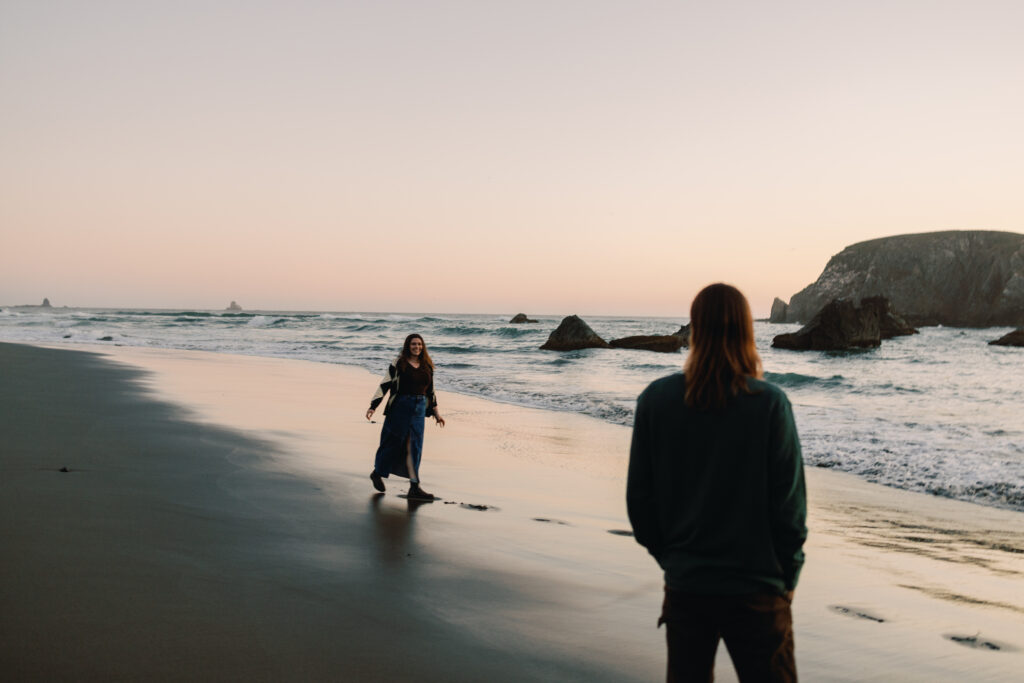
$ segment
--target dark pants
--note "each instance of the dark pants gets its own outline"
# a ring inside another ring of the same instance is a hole
[[[708,596],[689,594],[666,588],[662,615],[659,624],[666,623],[668,651],[667,682],[713,682],[714,661],[719,639],[723,639],[741,682],[797,682],[790,602],[783,596],[772,594],[756,594],[733,596]]]

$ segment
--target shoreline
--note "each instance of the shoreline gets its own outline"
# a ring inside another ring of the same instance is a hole
[[[225,605],[254,607],[265,649],[252,651],[240,619],[186,600],[176,625],[190,627],[198,619],[223,637],[206,649],[180,629],[150,650],[196,654],[186,659],[201,680],[229,672],[255,678],[328,680],[341,669],[394,680],[417,668],[431,678],[513,680],[531,677],[600,680],[657,680],[664,676],[663,632],[655,629],[661,586],[658,568],[631,539],[608,532],[626,529],[623,488],[629,429],[591,418],[439,392],[448,428],[428,427],[424,456],[424,486],[447,500],[413,508],[394,494],[405,489],[392,477],[384,497],[373,496],[367,476],[380,427],[361,418],[377,377],[363,369],[306,361],[134,347],[79,349],[31,346],[54,362],[122,375],[120,381],[92,396],[98,408],[113,395],[149,406],[148,426],[133,434],[138,444],[167,446],[146,468],[134,472],[117,436],[100,437],[103,418],[89,428],[107,468],[74,466],[70,459],[84,457],[80,441],[60,451],[72,473],[57,474],[56,454],[27,442],[20,467],[4,455],[4,537],[28,552],[2,560],[3,611],[36,624],[30,631],[52,644],[86,636],[56,622],[66,611],[56,597],[135,595],[154,609],[174,611],[138,579],[139,562],[185,597],[221,597]],[[897,676],[902,680],[1002,680],[1022,665],[1024,613],[1024,514],[870,484],[847,474],[807,467],[811,511],[807,566],[794,602],[798,667],[805,680],[867,680]],[[44,644],[20,637],[12,616],[5,627],[1,670],[28,671],[53,657]],[[38,572],[70,551],[75,547],[77,566],[106,566],[105,552],[122,556],[124,586],[66,572]],[[97,547],[87,547],[60,529],[52,503],[58,491],[64,511],[85,511],[99,519],[96,529],[76,519]],[[227,547],[196,545],[184,530],[172,549],[147,538],[169,526],[205,534],[217,526]],[[93,626],[113,639],[127,637],[120,628],[150,621],[145,613],[119,623],[89,598]],[[396,614],[415,651],[405,658],[367,654],[394,631]],[[129,655],[108,671],[168,675],[159,662]],[[150,510],[155,496],[160,514],[142,515],[131,530],[111,517],[115,510]],[[37,386],[37,410],[53,406],[61,385]],[[291,604],[269,590],[270,584],[294,595],[316,595],[321,603]],[[1002,649],[969,648],[945,636],[976,635]],[[58,439],[75,435],[73,411],[54,422]],[[735,680],[723,648],[719,649],[718,680]],[[206,445],[205,455],[181,459],[181,444]],[[29,404],[7,384],[4,406]],[[9,418],[4,430],[25,434],[27,423]],[[218,486],[189,488],[209,477],[213,468]],[[0,362],[8,362],[13,344],[0,344]],[[90,609],[82,609],[77,626],[90,623]],[[111,644],[95,637],[90,646],[103,650]],[[101,354],[74,361],[66,354]],[[14,521],[36,519],[27,530]]]

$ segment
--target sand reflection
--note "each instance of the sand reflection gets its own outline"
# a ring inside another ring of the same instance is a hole
[[[414,555],[415,544],[414,539],[414,529],[415,511],[427,501],[406,500],[401,508],[384,503],[385,493],[376,493],[370,498],[369,505],[371,519],[373,520],[371,537],[381,564],[390,567],[404,567],[406,560]]]

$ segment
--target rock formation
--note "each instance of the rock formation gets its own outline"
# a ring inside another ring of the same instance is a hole
[[[538,323],[538,321],[533,319],[529,319],[524,313],[519,313],[510,320],[510,324]]]
[[[879,321],[880,337],[883,341],[898,336],[917,335],[918,330],[909,325],[901,316],[894,311],[890,301],[884,297],[870,297],[861,300],[860,304],[862,308],[867,307],[876,309]]]
[[[778,297],[775,297],[771,308],[769,319],[769,322],[774,323],[785,323],[787,313],[788,305]]]
[[[50,308],[52,307],[50,302],[48,298],[44,298],[43,303],[42,301],[41,307],[46,308]]]
[[[613,348],[622,348],[644,350],[667,353],[672,353],[689,346],[690,325],[682,325],[678,331],[670,335],[646,335],[632,336],[613,340],[608,343]]]
[[[1024,347],[1024,327],[1013,331],[996,340],[989,342],[990,345],[1013,346],[1020,347]]]
[[[818,279],[792,297],[785,312],[785,322],[806,322],[828,302],[838,298],[857,300],[875,296],[886,296],[911,325],[981,326],[1024,326],[1024,235],[1006,232],[986,231],[947,231],[887,237],[854,244],[831,258]]]
[[[550,335],[547,341],[539,349],[546,350],[566,351],[589,348],[608,348],[609,344],[599,336],[578,316],[574,315],[564,318],[559,325]]]
[[[622,348],[644,350],[667,353],[674,353],[687,344],[685,338],[675,335],[641,335],[627,337],[610,341],[608,345],[614,348]]]
[[[793,350],[844,350],[854,348],[876,347],[880,345],[881,339],[878,307],[870,305],[861,307],[854,306],[853,301],[838,299],[829,303],[806,325],[796,332],[778,335],[773,339],[772,347]]]
[[[242,308],[236,301],[232,300],[230,304],[226,310],[231,311],[237,312],[243,310]]]

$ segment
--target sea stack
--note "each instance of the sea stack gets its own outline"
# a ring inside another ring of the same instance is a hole
[[[519,324],[538,323],[537,320],[528,318],[525,313],[518,313],[509,321],[511,325],[512,324]]]
[[[236,301],[232,300],[230,304],[226,310],[235,312],[239,312],[243,310],[242,308]]]
[[[880,346],[881,338],[878,307],[872,306],[856,307],[852,301],[838,299],[829,303],[806,325],[796,332],[778,335],[773,339],[772,347],[793,350],[846,350],[854,348],[866,348]]]
[[[609,344],[593,331],[582,319],[574,314],[563,319],[559,325],[550,335],[547,341],[539,348],[544,350],[567,351],[590,348],[608,348]]]
[[[773,305],[772,322],[806,322],[829,302],[839,298],[856,301],[875,296],[886,296],[908,324],[917,326],[938,325],[965,327],[1024,326],[1024,234],[992,231],[946,231],[886,237],[854,244],[832,257],[817,280],[793,296],[785,309],[784,320],[777,320],[777,307]]]
[[[770,323],[785,323],[787,314],[788,305],[778,297],[775,297],[771,309],[769,320]]]
[[[860,306],[875,309],[878,316],[880,336],[883,341],[899,336],[917,335],[919,331],[910,325],[897,313],[893,309],[891,302],[886,297],[870,297],[861,300]]]
[[[48,298],[44,298],[41,307],[46,308],[50,308],[52,307],[50,302]]]

